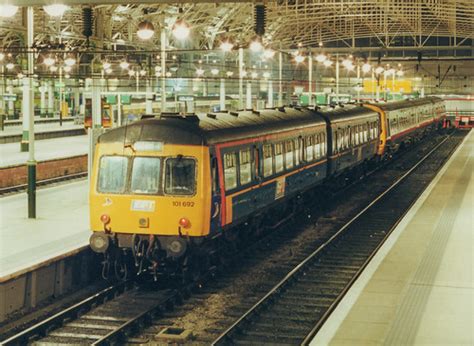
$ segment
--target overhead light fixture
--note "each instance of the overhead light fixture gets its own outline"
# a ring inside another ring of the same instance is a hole
[[[55,61],[57,61],[53,57],[49,55],[50,56],[48,56],[43,59],[43,63],[47,66],[51,66],[54,65]]]
[[[227,71],[226,74],[227,77],[232,77],[234,73],[231,71]]]
[[[51,4],[53,5],[49,5],[43,6],[43,8],[47,14],[53,17],[58,17],[62,16],[69,7],[63,4]]]
[[[152,23],[146,20],[144,21],[142,21],[138,26],[137,36],[141,39],[143,40],[147,40],[154,36],[154,27]]]
[[[316,57],[316,61],[320,63],[324,63],[322,62],[326,61],[327,58],[325,54],[320,53],[320,55],[319,53]]]
[[[249,46],[250,50],[255,53],[258,52],[260,52],[263,48],[262,43],[257,39],[256,39],[252,41]]]
[[[146,70],[140,70],[139,74],[141,75],[139,76],[145,76],[146,74]]]
[[[362,69],[363,73],[367,73],[370,72],[371,68],[372,68],[370,64],[366,62],[366,64],[365,62],[362,66]]]
[[[188,38],[190,33],[190,28],[187,23],[181,20],[178,21],[177,20],[173,26],[172,31],[172,32],[175,38],[179,40],[184,40]]]
[[[274,57],[275,53],[275,51],[269,48],[268,48],[264,50],[263,55],[266,59],[272,59]]]
[[[68,56],[64,61],[65,65],[68,66],[72,66],[76,63],[76,59],[72,56]]]
[[[263,77],[268,79],[270,77],[270,73],[268,72],[264,72],[263,75]]]
[[[398,70],[396,73],[396,74],[398,77],[402,77],[404,75],[404,71],[402,70]]]
[[[342,61],[342,65],[347,68],[353,64],[352,62],[353,61],[348,58],[347,58]]]
[[[166,72],[165,76],[167,77],[171,77],[172,75],[172,73],[170,72]]]
[[[11,63],[8,63],[7,62],[6,67],[8,70],[12,70],[15,66],[14,64],[10,62]]]
[[[17,74],[17,78],[20,79],[22,79],[24,76],[21,72]]]
[[[248,74],[247,71],[243,70],[242,73],[242,77],[245,77],[243,78],[247,77]]]
[[[396,74],[396,70],[393,68],[391,68],[387,71],[389,75],[395,75]]]
[[[5,54],[0,52],[0,61],[3,61],[5,57]]]
[[[50,71],[52,72],[56,72],[58,69],[58,67],[54,65],[53,65],[49,67]]]
[[[379,66],[375,69],[375,73],[377,74],[381,74],[384,70],[385,69],[381,66]]]
[[[231,41],[227,40],[224,41],[220,43],[220,49],[224,52],[229,52],[233,49],[234,45]]]
[[[258,77],[258,73],[256,72],[252,72],[251,75],[252,78],[257,78]]]
[[[296,55],[294,59],[295,59],[295,62],[299,64],[300,63],[304,62],[305,58],[304,56],[297,54],[299,55]]]
[[[12,17],[16,14],[18,10],[18,6],[7,4],[4,4],[0,5],[0,17]]]
[[[329,59],[326,59],[323,63],[324,66],[326,67],[330,67],[333,63],[333,61]]]
[[[218,75],[219,71],[218,69],[214,68],[212,69],[211,70],[211,74],[215,76]]]
[[[196,75],[199,76],[205,75],[204,74],[205,71],[203,69],[199,68],[196,70]]]
[[[72,68],[72,66],[67,65],[63,68],[65,72],[71,72]]]
[[[102,65],[102,66],[104,70],[112,68],[111,67],[111,63],[107,61],[105,61]]]
[[[129,76],[131,77],[135,76],[135,72],[133,70],[129,70],[128,73]]]
[[[105,73],[108,74],[110,74],[114,71],[110,68],[106,68],[108,69],[105,69]]]
[[[70,75],[69,74],[65,74],[65,78],[68,79],[70,78]]]
[[[122,69],[128,69],[130,64],[125,60],[123,61],[121,61],[119,65]]]

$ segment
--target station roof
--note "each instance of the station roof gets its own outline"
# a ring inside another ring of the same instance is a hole
[[[474,28],[474,8],[471,0],[429,0],[358,0],[278,0],[274,1],[257,1],[266,5],[266,29],[262,40],[275,49],[322,48],[328,50],[383,49],[388,50],[400,47],[411,48],[418,51],[425,49],[455,50],[466,48],[471,51]],[[178,20],[185,20],[192,28],[192,36],[185,48],[194,49],[213,49],[224,36],[232,38],[239,46],[248,45],[254,36],[254,6],[256,1],[242,0],[226,1],[196,0],[190,1],[178,0],[172,1],[158,0],[124,1],[108,0],[63,0],[70,8],[61,18],[49,17],[39,5],[50,3],[45,0],[10,0],[11,4],[35,6],[35,42],[62,41],[73,47],[92,46],[96,49],[137,50],[153,51],[160,46],[160,35],[156,34],[149,42],[138,40],[136,33],[138,25],[144,18],[154,24],[155,30],[168,29]],[[24,45],[26,33],[26,17],[23,11],[19,11],[13,18],[0,18],[0,36],[3,48]],[[93,7],[94,25],[93,34],[88,42],[82,34],[83,22],[82,8],[86,6]],[[176,44],[170,39],[170,45]]]

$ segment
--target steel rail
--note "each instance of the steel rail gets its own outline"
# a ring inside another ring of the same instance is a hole
[[[0,342],[0,345],[22,345],[27,344],[30,340],[36,336],[43,336],[51,329],[64,323],[63,322],[84,312],[89,310],[95,306],[104,302],[131,287],[133,281],[126,281],[108,287],[77,303],[64,310],[59,312],[52,316],[30,327],[7,339]]]
[[[257,314],[265,306],[271,303],[274,298],[282,291],[286,285],[294,280],[296,276],[305,268],[324,250],[333,242],[337,239],[357,220],[376,204],[381,199],[395,188],[409,176],[438,149],[442,145],[452,136],[448,136],[427,153],[427,154],[405,173],[392,184],[383,192],[343,226],[325,242],[322,244],[304,260],[301,262],[291,271],[262,298],[248,310],[213,342],[212,345],[224,345],[231,341],[233,335],[243,328],[245,323],[253,316]],[[305,338],[303,344],[309,339],[310,341],[313,335],[332,312],[342,298],[341,294],[331,305],[322,317]],[[343,294],[347,291],[356,279],[350,281],[342,293]],[[370,257],[357,272],[357,277],[365,266],[370,261]],[[395,227],[407,212],[404,212],[396,222]]]

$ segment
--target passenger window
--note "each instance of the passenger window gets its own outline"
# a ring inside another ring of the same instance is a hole
[[[283,171],[283,145],[282,143],[279,143],[275,144],[275,172],[278,173],[282,171]]]
[[[251,182],[252,178],[252,166],[251,153],[250,149],[246,149],[239,152],[239,157],[240,179],[240,184],[243,185],[248,183]]]
[[[286,169],[290,169],[293,168],[294,165],[293,160],[294,154],[293,145],[293,141],[290,140],[285,142],[285,163]]]
[[[327,152],[326,151],[326,136],[324,132],[321,136],[321,154],[322,156],[326,156]]]
[[[295,164],[297,167],[300,163],[300,159],[301,155],[300,150],[299,139],[296,139],[293,141],[294,145],[294,150],[295,156],[294,154],[295,160]]]
[[[236,158],[236,154],[234,153],[227,153],[225,154],[224,155],[224,171],[225,189],[228,190],[235,188],[237,185],[237,179]]]
[[[313,154],[314,148],[313,149],[314,143],[314,138],[313,136],[310,136],[306,137],[306,151],[305,156],[306,154],[306,161],[308,162],[312,161],[314,157],[314,152]]]
[[[152,157],[135,157],[133,161],[133,165],[131,179],[131,190],[133,193],[152,194],[157,194],[159,187],[159,179],[161,175],[161,159]]]
[[[273,173],[273,159],[272,146],[270,145],[264,145],[263,148],[263,176],[266,177],[271,176]]]
[[[167,194],[180,195],[190,195],[194,194],[195,188],[195,173],[196,169],[195,164],[195,160],[181,157],[175,158],[167,158],[165,166],[165,191]]]

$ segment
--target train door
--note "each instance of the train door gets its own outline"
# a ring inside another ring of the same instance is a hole
[[[212,192],[211,201],[212,205],[211,210],[211,219],[210,223],[211,227],[211,232],[214,232],[218,230],[221,224],[221,194],[219,182],[218,165],[217,158],[213,155],[211,158],[211,176]]]

